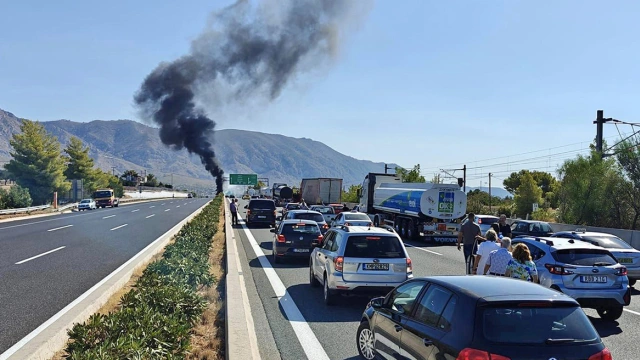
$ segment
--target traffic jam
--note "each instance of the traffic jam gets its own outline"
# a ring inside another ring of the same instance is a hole
[[[244,195],[244,225],[250,229],[266,227],[272,235],[271,260],[274,264],[305,263],[309,288],[317,288],[322,302],[329,309],[338,307],[352,296],[367,299],[355,332],[347,337],[354,345],[360,358],[411,359],[505,360],[512,359],[613,359],[612,353],[598,333],[589,309],[598,314],[599,321],[616,323],[630,304],[633,286],[640,277],[640,252],[615,235],[577,229],[569,231],[554,232],[550,225],[539,221],[511,219],[501,216],[467,213],[466,195],[457,184],[404,183],[395,175],[370,173],[364,178],[358,204],[352,207],[340,203],[336,190],[343,184],[331,184],[339,179],[304,179],[299,199],[293,198],[287,184],[275,184],[269,194]],[[452,251],[456,249],[464,264],[458,275],[440,274],[434,268],[428,276],[416,276],[409,249],[418,249],[419,243],[438,244]],[[240,210],[239,199],[232,194],[228,194],[232,212]]]

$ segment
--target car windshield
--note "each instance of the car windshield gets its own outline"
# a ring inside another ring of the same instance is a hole
[[[92,201],[88,199],[83,199],[80,203],[89,203]]]
[[[534,344],[547,345],[594,341],[598,339],[598,334],[580,307],[524,307],[513,306],[511,307],[495,307],[487,308],[482,311],[482,329],[484,337],[490,342],[510,344]]]
[[[301,205],[299,204],[287,204],[286,207],[287,210],[295,210],[300,209]]]
[[[365,258],[401,258],[405,257],[403,249],[398,238],[391,236],[366,236],[354,235],[348,237],[347,245],[345,250],[344,257]]]
[[[286,235],[305,234],[320,234],[320,231],[317,225],[313,224],[288,224],[283,227],[282,234]]]
[[[296,213],[292,215],[294,219],[308,220],[318,222],[324,222],[324,218],[321,214],[313,213]]]
[[[537,223],[538,222],[534,223],[530,223],[529,226],[529,231],[532,232],[553,232],[551,226],[546,223],[541,223],[543,222]]]
[[[368,215],[361,213],[346,213],[344,216],[345,220],[360,221],[371,221],[371,220],[368,216]]]
[[[587,241],[592,242],[604,248],[611,249],[634,249],[632,246],[625,242],[621,239],[615,236],[599,235],[601,236],[583,236],[582,238]]]
[[[330,207],[314,207],[313,210],[316,211],[320,212],[322,214],[333,214],[333,209]]]
[[[111,197],[112,193],[109,191],[98,191],[94,193],[94,197],[97,198]]]
[[[252,200],[249,205],[250,210],[251,209],[262,210],[275,210],[275,204],[273,201],[269,200]]]
[[[607,250],[589,249],[564,249],[552,253],[554,259],[560,263],[573,265],[586,266],[592,266],[599,265],[604,266],[617,264],[618,261],[613,258],[608,252]]]

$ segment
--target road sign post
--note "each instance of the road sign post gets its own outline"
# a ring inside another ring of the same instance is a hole
[[[258,179],[257,174],[229,174],[229,184],[232,185],[240,185],[253,186],[258,184]]]

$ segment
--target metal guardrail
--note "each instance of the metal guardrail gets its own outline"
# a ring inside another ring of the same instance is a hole
[[[41,206],[36,206],[32,207],[20,208],[8,209],[0,210],[0,215],[13,214],[22,213],[39,210],[43,210],[51,207],[51,205],[43,205]]]
[[[78,203],[72,203],[63,206],[59,206],[55,211],[59,212],[62,211],[72,208],[76,208],[78,205]]]

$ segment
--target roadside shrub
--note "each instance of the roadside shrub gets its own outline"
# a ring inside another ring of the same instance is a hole
[[[22,187],[18,185],[14,185],[10,187],[9,191],[3,190],[5,189],[0,189],[0,209],[4,209],[23,208],[28,207],[32,205],[32,201],[31,197],[27,188]]]
[[[498,208],[497,212],[500,216],[500,214],[504,214],[509,218],[511,217],[513,210],[513,205],[502,205]]]
[[[555,222],[556,220],[556,215],[554,211],[552,209],[548,208],[539,208],[539,209],[533,212],[531,216],[533,220],[536,220],[548,222]]]
[[[175,238],[175,242],[167,246],[161,259],[149,264],[135,284],[135,288],[122,296],[119,309],[107,315],[93,314],[84,324],[76,324],[68,333],[71,341],[67,345],[65,358],[72,359],[183,359],[190,346],[191,330],[196,322],[202,315],[207,305],[205,299],[196,292],[199,287],[212,285],[217,281],[210,273],[208,258],[212,239],[217,230],[217,225],[220,215],[220,207],[224,198],[219,195],[197,216],[184,226]]]

